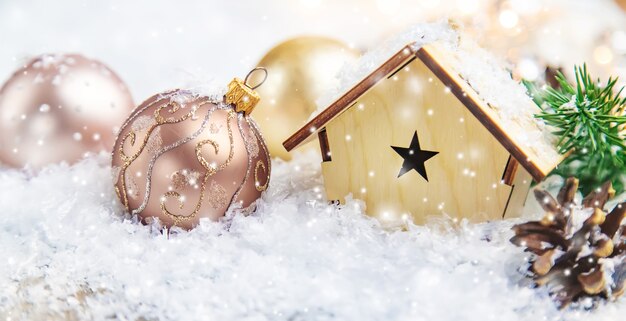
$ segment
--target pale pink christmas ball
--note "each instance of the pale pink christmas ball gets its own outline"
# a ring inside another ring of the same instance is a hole
[[[29,165],[36,168],[52,163],[66,161],[71,163],[82,158],[86,152],[111,151],[115,138],[115,132],[134,107],[132,98],[124,82],[108,67],[102,63],[77,54],[59,54],[57,55],[42,55],[32,60],[14,73],[4,84],[0,90],[0,163],[14,167]]]
[[[113,151],[112,163],[115,174],[115,189],[122,203],[129,213],[138,215],[146,224],[157,218],[165,227],[177,226],[186,229],[193,228],[203,218],[218,220],[232,206],[246,212],[252,211],[256,201],[269,184],[270,170],[271,165],[267,147],[255,123],[251,117],[242,112],[236,112],[234,106],[225,103],[221,100],[182,90],[177,90],[153,96],[139,106],[122,126]]]

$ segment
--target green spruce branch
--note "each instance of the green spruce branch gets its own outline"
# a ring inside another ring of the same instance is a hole
[[[552,87],[538,88],[534,83],[523,81],[541,110],[536,116],[550,126],[553,132],[558,138],[557,146],[561,153],[571,152],[564,162],[553,172],[564,177],[573,176],[579,177],[583,194],[587,194],[608,180],[612,181],[613,185],[617,192],[623,191],[625,186],[624,179],[626,172],[626,143],[623,132],[626,125],[626,98],[621,97],[623,87],[616,92],[615,88],[618,78],[610,78],[604,86],[600,85],[600,80],[594,81],[588,71],[586,65],[575,67],[576,84],[570,84],[562,73],[558,73],[556,77],[559,87]]]

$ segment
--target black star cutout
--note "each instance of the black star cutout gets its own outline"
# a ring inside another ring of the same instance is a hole
[[[418,138],[417,131],[416,131],[413,136],[410,146],[406,148],[391,146],[395,152],[399,154],[404,160],[402,167],[397,177],[399,177],[408,172],[412,169],[416,170],[427,182],[428,180],[426,170],[424,164],[427,160],[433,157],[439,153],[433,151],[421,150]]]

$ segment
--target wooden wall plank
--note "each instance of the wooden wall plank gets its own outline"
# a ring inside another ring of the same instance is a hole
[[[356,105],[340,115],[326,126],[333,161],[322,164],[328,198],[343,200],[349,192],[356,198],[365,200],[368,214],[377,217],[387,226],[401,224],[404,216],[422,224],[429,215],[439,216],[443,214],[478,221],[501,218],[512,188],[501,183],[501,178],[510,154],[429,69],[419,58],[392,77],[382,81],[356,101]],[[421,149],[440,152],[425,163],[429,181],[424,180],[416,171],[411,171],[398,178],[398,173],[404,160],[392,149],[391,145],[409,147],[414,131],[418,132]]]

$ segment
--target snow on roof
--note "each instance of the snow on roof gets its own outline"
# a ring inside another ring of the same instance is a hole
[[[447,21],[441,21],[434,23],[424,23],[415,25],[403,32],[395,36],[379,46],[366,52],[360,59],[353,63],[345,65],[337,76],[339,84],[336,88],[329,88],[326,95],[322,96],[316,101],[318,108],[309,118],[312,119],[329,105],[370,73],[374,69],[381,65],[391,56],[400,50],[408,44],[413,43],[418,49],[423,45],[437,41],[444,43],[452,43],[456,42],[458,38],[458,34],[450,25]]]
[[[528,95],[525,87],[513,79],[501,60],[479,46],[470,38],[465,36],[454,26],[447,22],[418,24],[376,49],[366,53],[354,66],[346,66],[339,74],[340,85],[328,95],[320,98],[317,102],[320,107],[310,118],[312,119],[339,97],[348,91],[403,47],[410,43],[414,52],[426,45],[444,49],[447,65],[464,80],[477,93],[476,97],[489,107],[492,120],[505,130],[509,140],[527,155],[528,160],[518,159],[521,163],[532,161],[545,175],[563,159],[555,147],[555,138],[547,129],[542,121],[533,116],[540,110]]]
[[[492,54],[480,47],[468,38],[461,35],[455,43],[447,43],[437,42],[437,45],[445,46],[446,58],[451,67],[477,94],[477,99],[482,100],[492,113],[498,126],[504,129],[507,136],[518,148],[522,149],[529,159],[545,174],[552,170],[563,159],[563,155],[558,153],[555,136],[551,134],[544,122],[534,117],[540,110],[527,93],[526,88],[520,83],[513,80],[510,73],[503,67],[501,62]],[[523,164],[523,159],[517,159]]]

